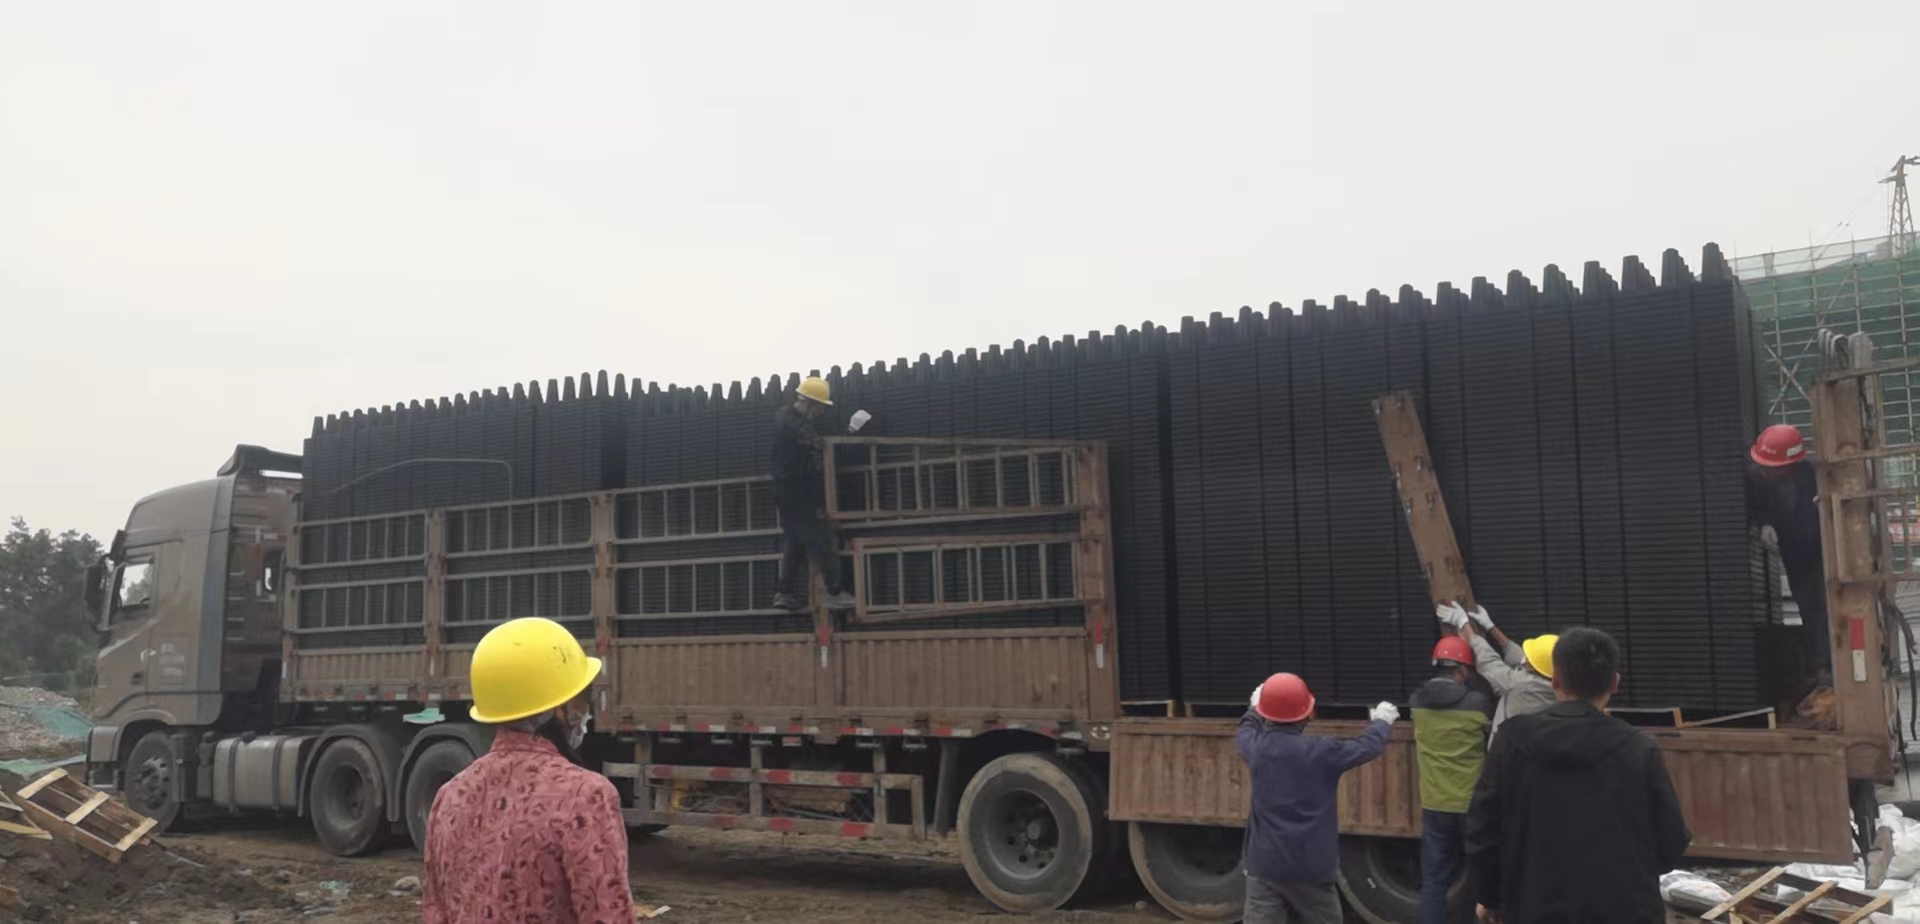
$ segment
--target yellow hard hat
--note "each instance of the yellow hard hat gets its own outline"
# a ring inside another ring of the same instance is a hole
[[[490,630],[475,647],[469,672],[473,702],[469,715],[475,722],[501,724],[533,716],[562,706],[586,690],[603,668],[601,659],[587,656],[573,634],[555,621],[538,617],[513,619]]]
[[[832,406],[830,384],[820,377],[809,377],[801,382],[797,390],[798,396],[825,406]]]
[[[1552,656],[1554,647],[1557,642],[1557,635],[1548,634],[1528,639],[1522,643],[1523,652],[1530,666],[1541,676],[1551,679],[1554,675]]]

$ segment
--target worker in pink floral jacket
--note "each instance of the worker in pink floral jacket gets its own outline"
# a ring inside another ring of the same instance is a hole
[[[479,922],[538,921],[559,924],[630,924],[634,919],[628,876],[627,841],[619,796],[609,780],[578,765],[576,751],[591,718],[585,693],[602,668],[601,660],[587,656],[569,630],[545,618],[512,619],[490,631],[475,648],[471,664],[472,720],[499,726],[491,749],[441,788],[430,812],[422,884],[422,924],[475,924]]]

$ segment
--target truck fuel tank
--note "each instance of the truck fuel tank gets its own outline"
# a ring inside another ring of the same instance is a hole
[[[228,809],[263,809],[292,812],[298,810],[301,771],[319,737],[315,735],[274,735],[221,740],[215,745],[212,771],[212,802]]]

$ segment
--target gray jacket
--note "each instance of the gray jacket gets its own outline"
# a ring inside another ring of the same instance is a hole
[[[1504,657],[1496,653],[1492,645],[1477,633],[1469,639],[1476,661],[1476,669],[1500,698],[1493,717],[1490,734],[1495,734],[1507,718],[1539,711],[1553,704],[1555,697],[1550,681],[1529,670],[1522,647],[1510,640],[1505,646]]]

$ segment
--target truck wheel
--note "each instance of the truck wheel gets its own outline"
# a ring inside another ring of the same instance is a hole
[[[171,736],[166,730],[154,730],[141,737],[131,752],[125,766],[125,799],[130,809],[156,821],[156,830],[164,832],[177,820],[181,807],[174,790],[175,776],[180,770],[179,758]]]
[[[1089,883],[1082,889],[1083,900],[1099,900],[1113,897],[1125,888],[1127,875],[1131,870],[1128,854],[1128,842],[1125,824],[1106,819],[1106,809],[1109,804],[1106,782],[1086,760],[1069,760],[1065,765],[1078,776],[1085,791],[1090,794],[1095,820],[1096,841],[1106,844],[1106,849],[1097,855],[1089,871]]]
[[[1420,916],[1420,842],[1412,839],[1341,837],[1339,885],[1348,902],[1361,917],[1372,924],[1389,924],[1418,920]],[[1470,924],[1473,920],[1473,907],[1463,865],[1450,887],[1448,920],[1457,924]]]
[[[1098,886],[1097,861],[1108,852],[1106,832],[1095,797],[1085,782],[1059,759],[1047,754],[1017,753],[1003,756],[987,764],[969,781],[959,805],[961,859],[975,887],[994,904],[1008,912],[1025,913],[1052,910],[1083,899]]]
[[[1218,827],[1133,822],[1129,827],[1128,841],[1133,864],[1147,890],[1161,906],[1183,920],[1218,924],[1241,921],[1245,902],[1245,879],[1241,865],[1244,834],[1238,829]]]
[[[439,789],[474,761],[474,756],[465,743],[458,740],[446,740],[430,745],[416,760],[404,788],[406,820],[409,834],[416,849],[425,852],[427,840],[427,823],[434,799]]]
[[[309,797],[313,828],[324,847],[337,856],[357,856],[366,854],[380,847],[388,830],[385,816],[387,796],[385,780],[373,751],[362,741],[351,737],[334,740],[321,754],[312,770]]]

